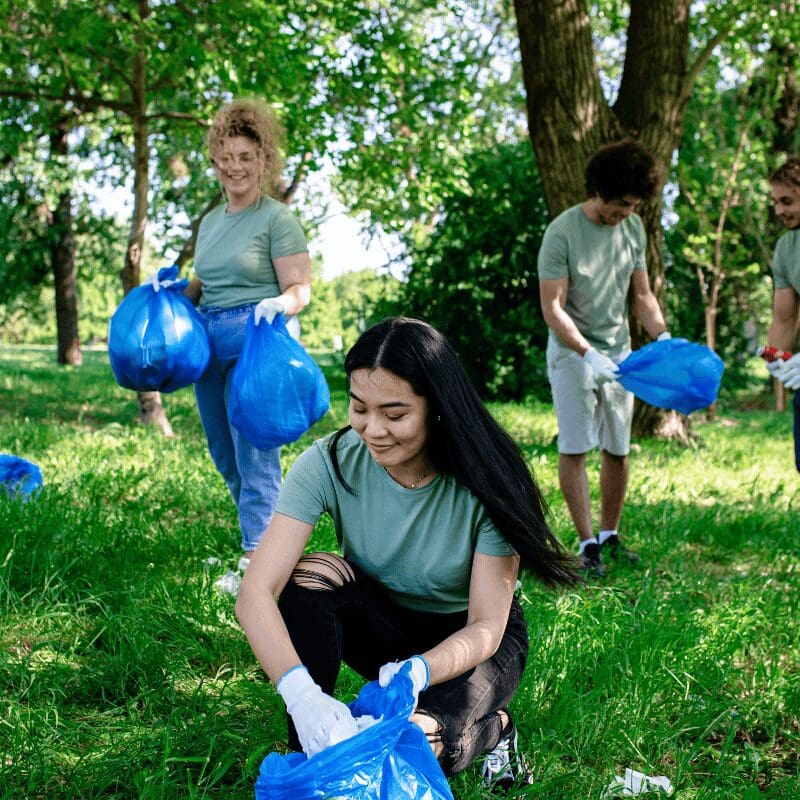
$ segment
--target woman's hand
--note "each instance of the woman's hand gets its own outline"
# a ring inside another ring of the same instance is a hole
[[[277,690],[284,700],[288,711],[292,718],[303,750],[309,758],[329,746],[349,738],[358,732],[358,727],[348,707],[325,693],[313,680],[305,667],[301,666],[289,670],[278,682]]]

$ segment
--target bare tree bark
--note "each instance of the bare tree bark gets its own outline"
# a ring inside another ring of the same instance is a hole
[[[53,214],[52,235],[50,246],[51,262],[54,281],[57,334],[57,364],[80,366],[83,362],[78,329],[77,275],[75,260],[75,244],[72,213],[72,196],[69,185],[65,184]],[[66,158],[68,150],[69,121],[63,117],[58,120],[50,134],[50,147],[52,155],[58,158]]]

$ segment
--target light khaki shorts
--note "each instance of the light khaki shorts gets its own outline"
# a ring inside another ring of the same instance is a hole
[[[634,397],[616,381],[607,382],[598,389],[593,389],[591,369],[576,352],[559,346],[549,339],[547,349],[547,366],[553,401],[558,423],[558,433],[557,444],[559,453],[574,455],[588,452],[598,447],[614,455],[623,456],[629,453]],[[627,353],[613,359],[620,362]]]

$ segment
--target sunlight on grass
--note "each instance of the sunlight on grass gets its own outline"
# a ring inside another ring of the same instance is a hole
[[[218,596],[212,582],[238,559],[239,525],[227,490],[210,462],[190,389],[163,396],[176,436],[168,440],[137,422],[135,396],[115,385],[103,351],[87,351],[83,368],[56,368],[52,348],[0,348],[0,440],[3,450],[31,459],[42,467],[46,484],[38,498],[25,504],[0,493],[0,691],[5,701],[0,719],[0,800],[28,798],[213,798],[250,799],[261,758],[287,746],[283,705],[257,665],[236,620],[231,599]],[[732,798],[781,800],[800,797],[797,753],[800,749],[800,597],[799,482],[791,455],[791,415],[729,407],[710,422],[695,414],[693,447],[660,441],[634,442],[629,493],[622,524],[626,539],[643,555],[640,565],[612,564],[607,577],[572,591],[553,594],[526,576],[520,593],[530,632],[529,662],[512,708],[535,783],[517,795],[554,800],[598,799],[604,787],[627,767],[669,776],[682,799]],[[550,505],[553,529],[570,549],[578,541],[558,487],[555,418],[548,404],[533,403],[492,403],[490,410],[515,438],[536,474]],[[312,441],[347,423],[346,396],[338,362],[323,360],[332,384],[333,408],[316,426],[281,454],[285,470]],[[485,798],[475,766],[450,781],[459,800]],[[334,526],[323,517],[309,547],[335,548]],[[362,680],[343,668],[336,691],[346,699],[356,695]],[[593,499],[597,502],[597,454],[588,457]]]

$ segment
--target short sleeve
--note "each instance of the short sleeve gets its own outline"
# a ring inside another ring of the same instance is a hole
[[[313,445],[300,455],[288,472],[281,488],[275,510],[276,512],[313,525],[323,513],[330,510],[332,499],[335,495],[330,474],[320,445]]]
[[[561,279],[569,276],[567,237],[562,231],[555,229],[552,224],[546,230],[541,244],[538,256],[538,275],[540,280]]]
[[[788,265],[787,251],[788,237],[782,236],[778,241],[773,255],[772,264],[772,273],[774,289],[793,288],[793,287],[786,269]]]
[[[479,528],[475,548],[475,552],[485,555],[502,557],[514,555],[516,552],[502,535],[488,516],[484,512],[483,517]]]
[[[274,259],[290,255],[307,252],[308,248],[305,234],[298,219],[289,209],[284,206],[278,210],[270,227],[270,258]]]
[[[630,219],[632,223],[633,255],[633,268],[639,270],[646,269],[646,245],[647,239],[644,227],[641,218],[637,215],[631,215]]]

